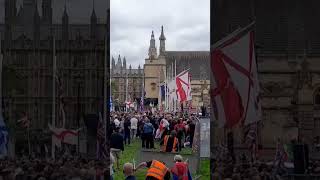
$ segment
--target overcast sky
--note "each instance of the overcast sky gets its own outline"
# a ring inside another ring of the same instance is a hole
[[[118,55],[125,56],[128,64],[132,64],[133,67],[136,68],[144,63],[144,59],[147,57],[151,31],[154,30],[157,49],[159,53],[159,38],[161,31],[161,25],[163,25],[166,38],[166,50],[210,50],[210,0],[127,0],[111,0],[111,34],[110,51],[117,61]]]

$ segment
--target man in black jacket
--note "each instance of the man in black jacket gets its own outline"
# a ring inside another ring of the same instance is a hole
[[[123,151],[124,151],[124,143],[123,136],[119,133],[119,129],[121,128],[116,128],[113,134],[111,135],[110,140],[110,150],[114,155],[115,156],[118,170],[120,169],[119,160],[120,152]]]

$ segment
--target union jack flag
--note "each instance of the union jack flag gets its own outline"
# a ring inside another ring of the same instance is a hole
[[[105,128],[105,124],[102,119],[101,113],[99,113],[99,119],[97,129],[97,158],[100,159],[106,159],[108,157],[107,154],[106,136]]]

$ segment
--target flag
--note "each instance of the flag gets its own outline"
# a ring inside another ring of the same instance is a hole
[[[257,75],[257,67],[254,46],[254,33],[251,27],[253,24],[250,25],[233,35],[224,39],[223,43],[212,51],[211,67],[215,81],[213,83],[214,89],[211,93],[214,107],[215,108],[215,116],[220,127],[232,128],[238,125],[247,125],[259,121],[261,116],[261,106],[259,100],[259,83]]]
[[[112,112],[113,107],[111,106],[113,105],[111,95],[110,97],[110,103],[109,101],[110,105],[110,109]]]
[[[24,112],[22,118],[17,121],[18,124],[24,128],[28,128],[30,125],[30,119],[29,121],[27,113]]]
[[[164,99],[165,98],[165,94],[166,86],[167,85],[163,84],[159,87],[161,87],[160,92],[161,95],[161,99]]]
[[[61,128],[52,127],[49,123],[49,130],[53,133],[52,138],[53,144],[54,144],[59,147],[61,147],[61,143],[69,144],[73,145],[77,145],[78,143],[78,137],[80,129],[74,130],[72,130]]]
[[[140,100],[140,110],[141,112],[144,111],[144,97],[142,96]]]
[[[97,128],[97,158],[100,159],[106,159],[107,157],[106,134],[105,123],[103,122],[101,113],[99,113],[99,120]]]
[[[0,113],[0,156],[7,156],[8,152],[7,146],[8,140],[8,130],[5,124],[4,119],[1,112]]]
[[[177,100],[177,94],[175,90],[176,90],[176,84],[175,80],[171,80],[173,81],[170,81],[168,85],[169,93],[169,98],[171,102],[175,100]]]
[[[189,72],[188,71],[184,71],[177,75],[176,80],[176,89],[178,100],[181,102],[187,101],[190,97],[187,96],[189,96],[190,86]]]

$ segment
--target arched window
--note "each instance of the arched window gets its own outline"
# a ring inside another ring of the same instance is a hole
[[[314,96],[314,104],[316,105],[320,105],[320,88],[318,88],[315,93]]]

